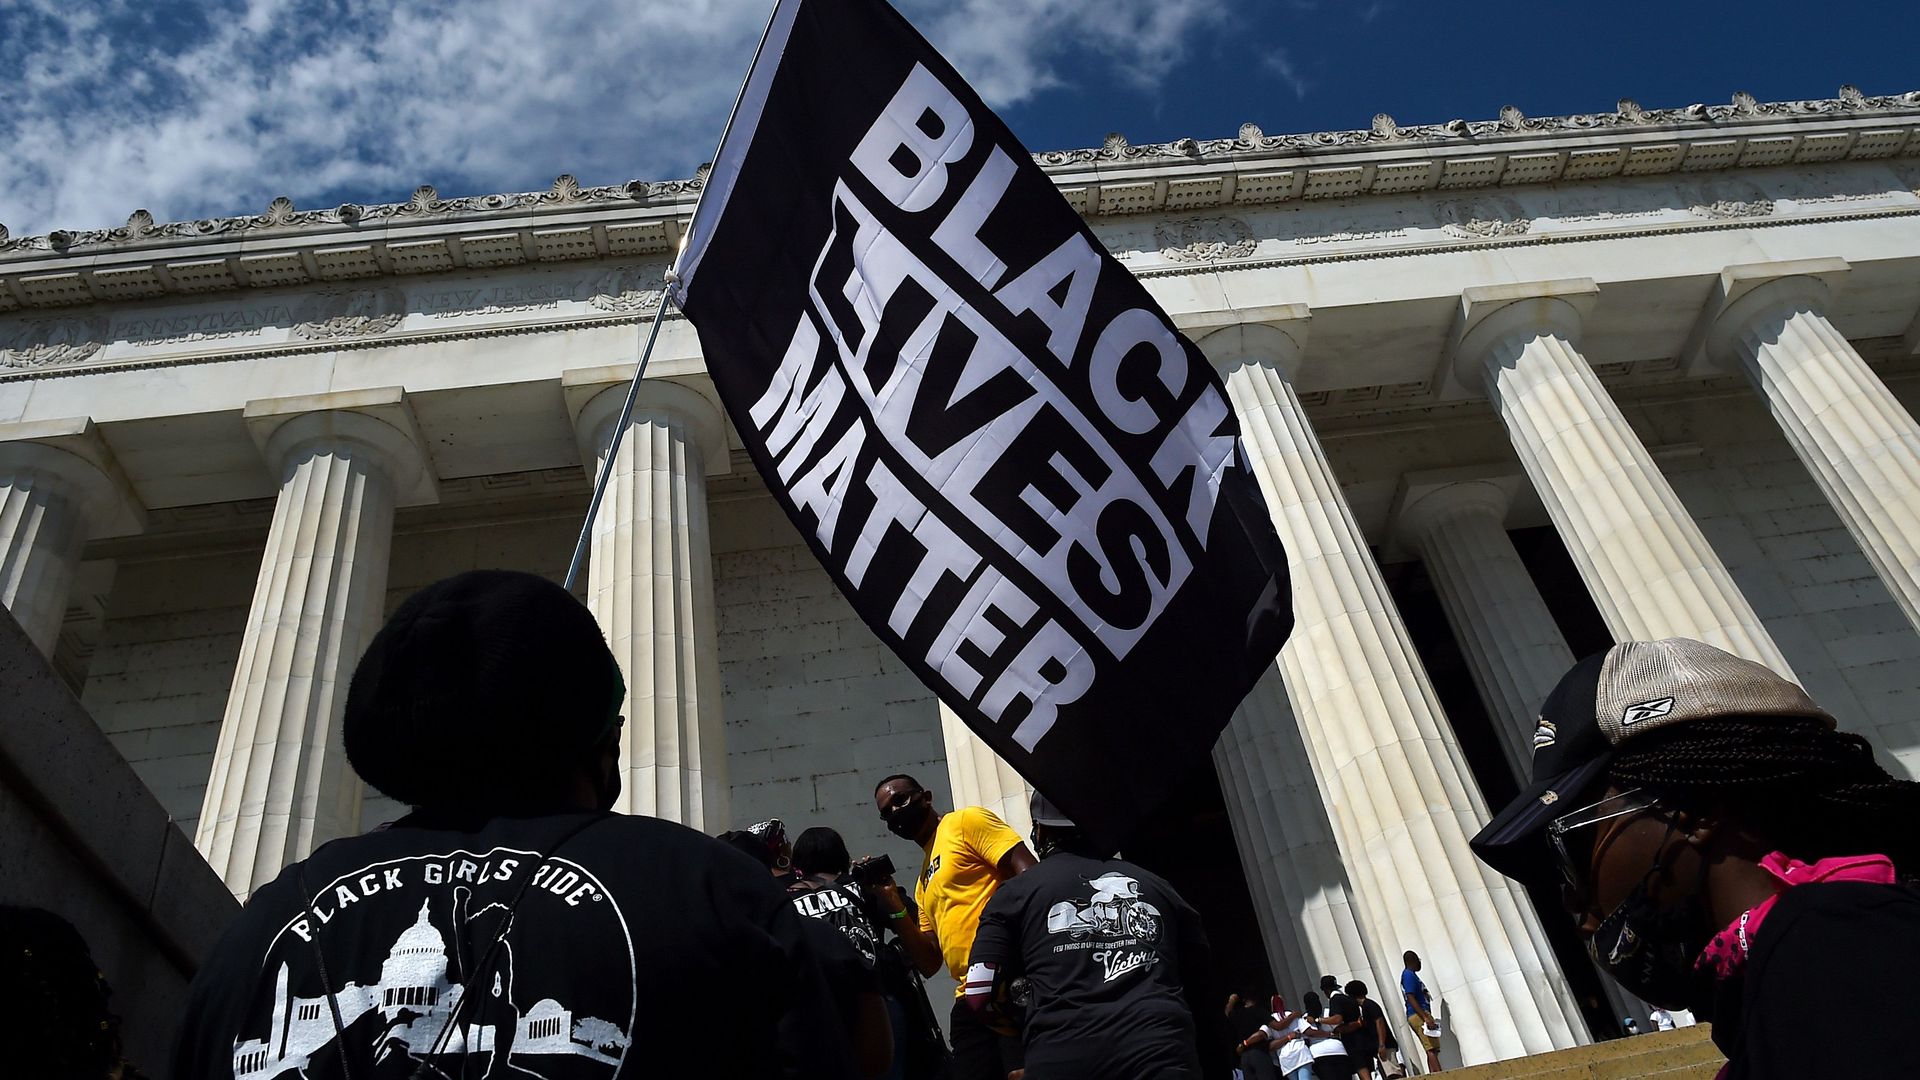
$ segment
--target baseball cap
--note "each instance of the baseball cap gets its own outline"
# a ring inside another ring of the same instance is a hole
[[[1760,664],[1692,639],[1669,638],[1650,642],[1624,641],[1580,661],[1564,675],[1543,703],[1535,728],[1532,776],[1515,799],[1469,842],[1472,849],[1488,866],[1512,878],[1532,878],[1546,865],[1544,836],[1551,821],[1596,798],[1617,750],[1650,732],[1704,719],[1727,716],[1813,717],[1832,727],[1835,721],[1797,685]]]
[[[1076,824],[1039,792],[1035,791],[1031,794],[1030,805],[1030,816],[1033,824],[1059,828],[1076,828]]]

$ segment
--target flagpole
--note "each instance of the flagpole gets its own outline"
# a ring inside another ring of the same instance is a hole
[[[656,312],[634,375],[627,389],[622,409],[600,468],[581,530],[578,536],[563,585],[569,592],[573,589],[590,545],[592,527],[605,492],[624,433],[629,423],[641,382],[661,327],[665,320],[671,289],[663,287],[661,303]]]
[[[703,184],[673,260],[665,272],[660,304],[656,312],[597,476],[587,511],[562,586],[571,592],[577,580],[590,546],[592,529],[633,410],[641,383],[673,295],[673,286],[678,280],[677,268],[706,197],[708,187]],[[781,4],[790,0],[775,0],[740,89],[731,108],[709,167],[720,161],[740,106],[774,25]]]

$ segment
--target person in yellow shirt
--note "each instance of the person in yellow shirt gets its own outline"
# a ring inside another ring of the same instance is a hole
[[[875,786],[876,807],[890,832],[920,845],[925,859],[912,896],[918,913],[912,914],[898,885],[888,881],[877,890],[879,900],[910,959],[923,976],[935,973],[944,963],[957,987],[949,1027],[953,1080],[1002,1080],[1020,1065],[1020,1040],[996,1034],[961,1000],[970,952],[982,912],[1000,884],[1036,865],[1034,856],[1020,836],[991,811],[981,807],[964,807],[944,814],[934,809],[932,792],[909,775],[895,773]]]

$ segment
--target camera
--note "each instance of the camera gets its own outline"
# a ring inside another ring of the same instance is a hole
[[[871,888],[893,877],[896,869],[889,855],[882,854],[860,858],[851,863],[848,874],[864,889]]]

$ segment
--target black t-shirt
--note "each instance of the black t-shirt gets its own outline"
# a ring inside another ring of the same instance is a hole
[[[843,935],[871,969],[876,963],[881,935],[866,911],[866,905],[858,883],[844,879],[827,879],[801,877],[786,889],[797,913],[831,926]]]
[[[1799,886],[1784,891],[1754,937],[1744,976],[1720,983],[1710,1011],[1713,1040],[1730,1059],[1728,1080],[1771,1080],[1809,1076],[1920,1076],[1920,1048],[1906,1034],[1904,1023],[1920,1011],[1920,886],[1827,881]],[[1809,1035],[1810,1027],[1834,1027],[1820,1016],[1833,1008],[1833,987],[1841,987],[1861,1022],[1841,1021],[1830,1036]]]
[[[818,919],[802,918],[802,928],[818,960],[821,974],[844,1032],[852,1033],[857,1026],[860,1012],[859,998],[862,994],[879,992],[880,986],[872,965],[834,926]]]
[[[851,1076],[845,1041],[833,1012],[812,933],[765,871],[737,851],[682,826],[645,817],[573,814],[456,824],[412,816],[383,831],[331,842],[257,892],[195,978],[174,1059],[174,1080],[342,1078],[344,1056],[355,1080],[408,1077],[424,1058],[432,1075],[538,1075],[548,1080],[650,1075]]]
[[[879,947],[871,925],[864,915],[857,884],[826,883],[796,876],[785,888],[796,913],[802,916],[810,936],[816,938],[816,950],[821,959],[824,976],[846,1030],[852,1032],[857,1022],[859,994],[880,992],[881,986],[875,967]]]
[[[1325,1015],[1333,1026],[1340,1026],[1358,1019],[1358,1012],[1351,998],[1343,992],[1329,994]],[[1348,1047],[1346,1036],[1342,1036],[1340,1043],[1343,1048]],[[1322,1050],[1323,1055],[1329,1051]],[[1334,1014],[1338,1014],[1337,1020]]]
[[[1001,886],[984,909],[969,963],[997,963],[1004,979],[1025,975],[1032,990],[1024,1032],[1027,1073],[1039,1080],[1081,1077],[1170,1077],[1199,1075],[1195,1019],[1201,1010],[1188,997],[1206,986],[1207,943],[1197,915],[1163,879],[1119,859],[1099,860],[1059,852]]]
[[[1378,1004],[1370,998],[1356,1006],[1347,997],[1349,1010],[1346,1018],[1350,1021],[1357,1018],[1361,1021],[1361,1026],[1343,1036],[1342,1041],[1349,1055],[1357,1057],[1373,1057],[1380,1047],[1378,1021],[1384,1020],[1384,1013]]]
[[[1237,1002],[1227,1017],[1228,1033],[1236,1044],[1259,1030],[1271,1018],[1271,1013],[1259,1003],[1247,1000]]]

